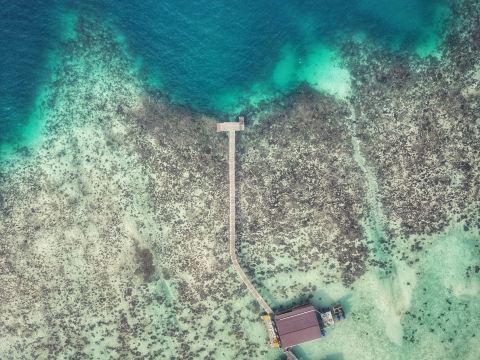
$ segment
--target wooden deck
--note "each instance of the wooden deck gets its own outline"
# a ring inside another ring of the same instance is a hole
[[[230,257],[233,265],[243,282],[259,304],[267,314],[273,314],[272,310],[250,281],[241,267],[236,256],[236,249],[235,245],[236,239],[236,229],[235,225],[236,217],[236,201],[235,194],[236,190],[235,183],[235,169],[236,147],[236,131],[240,131],[244,129],[243,117],[239,122],[235,122],[221,123],[217,124],[217,132],[225,131],[228,132],[229,146],[228,162],[229,164],[229,233]]]

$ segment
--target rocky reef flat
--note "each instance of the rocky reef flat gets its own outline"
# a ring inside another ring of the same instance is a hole
[[[352,96],[340,100],[303,85],[291,93],[264,106],[269,110],[247,109],[247,129],[238,136],[238,254],[242,266],[274,310],[309,302],[322,307],[341,300],[349,319],[331,330],[328,337],[295,349],[301,359],[475,359],[479,351],[480,302],[479,165],[480,45],[479,2],[466,0],[454,5],[440,58],[395,55],[359,42],[346,43],[341,52],[352,77]],[[52,358],[278,359],[282,353],[267,346],[267,334],[259,318],[260,310],[234,272],[228,254],[227,138],[215,132],[217,119],[171,103],[168,98],[145,86],[144,75],[116,30],[89,17],[75,19],[70,36],[63,40],[44,101],[39,104],[44,119],[41,139],[37,146],[17,148],[16,155],[2,161],[0,172],[0,338],[1,359]]]

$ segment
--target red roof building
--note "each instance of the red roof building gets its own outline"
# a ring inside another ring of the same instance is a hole
[[[320,338],[321,334],[320,327],[315,308],[311,305],[304,305],[275,315],[274,320],[275,325],[280,342],[280,346],[285,349],[308,341]]]

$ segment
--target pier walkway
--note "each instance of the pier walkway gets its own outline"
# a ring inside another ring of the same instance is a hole
[[[236,254],[236,249],[235,245],[236,239],[236,230],[235,226],[236,218],[235,180],[235,168],[236,146],[236,132],[244,130],[244,124],[243,117],[240,117],[238,122],[217,123],[217,132],[228,132],[229,146],[228,163],[229,161],[229,246],[230,256],[233,266],[247,288],[259,304],[267,314],[273,314],[273,311],[263,298],[255,288],[239,264]]]

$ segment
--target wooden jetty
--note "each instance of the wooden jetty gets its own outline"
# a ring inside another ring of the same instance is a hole
[[[273,311],[267,303],[255,288],[244,272],[239,263],[237,258],[235,245],[236,239],[236,230],[235,223],[236,219],[235,170],[236,146],[236,132],[244,130],[244,121],[243,117],[239,117],[239,122],[226,122],[217,124],[217,132],[227,132],[229,141],[229,152],[228,156],[229,170],[229,233],[230,257],[233,265],[240,278],[261,307],[268,314],[273,314]]]
[[[266,313],[262,317],[266,327],[270,340],[270,346],[277,348],[282,348],[288,360],[295,360],[297,359],[291,349],[296,345],[319,338],[326,335],[324,328],[333,324],[335,317],[336,321],[345,319],[345,314],[341,305],[335,305],[330,309],[323,309],[323,313],[319,313],[312,305],[308,304],[275,314],[267,303],[253,285],[239,264],[236,253],[236,207],[235,170],[236,148],[236,132],[244,130],[244,119],[240,116],[238,122],[226,122],[217,124],[217,132],[227,132],[229,141],[228,164],[229,162],[229,250],[232,263],[237,273],[249,291]],[[318,320],[317,313],[321,314],[321,322]]]

